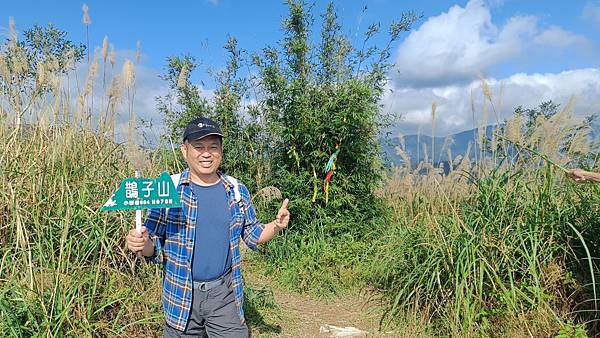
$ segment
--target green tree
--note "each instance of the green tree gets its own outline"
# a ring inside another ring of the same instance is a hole
[[[259,70],[261,87],[264,93],[260,106],[264,108],[264,117],[268,122],[269,139],[273,140],[273,155],[277,176],[276,183],[305,210],[297,210],[297,214],[304,214],[306,219],[295,217],[297,226],[309,228],[316,207],[326,210],[324,214],[338,221],[328,222],[333,232],[354,231],[374,217],[374,207],[377,203],[374,191],[381,181],[382,162],[377,137],[387,119],[380,112],[378,103],[383,91],[392,43],[398,39],[401,32],[408,31],[416,18],[413,12],[404,14],[400,22],[392,24],[388,43],[383,47],[371,46],[372,38],[381,30],[379,25],[370,26],[360,48],[356,48],[341,31],[333,4],[329,4],[322,18],[319,43],[313,46],[311,36],[315,23],[305,3],[301,1],[288,1],[289,15],[283,22],[284,36],[279,48],[267,46],[261,55],[255,56],[254,61]],[[325,166],[329,157],[339,149],[335,172],[330,186],[329,201],[325,201],[323,181]],[[316,190],[317,199],[311,203]]]
[[[261,186],[261,163],[263,159],[260,143],[260,128],[258,124],[258,112],[257,107],[242,107],[242,100],[248,92],[248,80],[240,75],[240,69],[244,61],[245,51],[239,49],[236,38],[230,36],[224,47],[227,54],[226,66],[216,74],[217,88],[214,93],[214,105],[211,115],[221,126],[224,136],[224,155],[226,159],[223,164],[223,170],[241,179],[253,190]]]
[[[68,39],[67,33],[50,24],[46,27],[36,25],[23,33],[24,41],[17,38],[16,33],[12,33],[9,37],[0,47],[0,89],[2,93],[8,100],[9,109],[15,116],[17,125],[21,125],[21,119],[35,102],[45,93],[56,90],[54,78],[64,74],[73,69],[78,62],[83,58],[85,51],[85,46],[76,44]]]
[[[191,56],[187,55],[182,57],[174,56],[167,58],[167,68],[165,73],[160,77],[166,81],[169,87],[169,93],[162,97],[157,97],[158,110],[163,114],[165,123],[167,127],[167,134],[163,137],[168,144],[178,145],[186,125],[194,118],[200,116],[205,116],[209,113],[211,108],[207,99],[201,96],[200,88],[195,84],[191,83],[190,78],[192,72],[196,69],[197,65],[195,58]]]

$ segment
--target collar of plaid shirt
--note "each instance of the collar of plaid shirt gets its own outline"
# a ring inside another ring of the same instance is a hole
[[[168,325],[183,332],[188,321],[192,304],[192,283],[191,264],[193,253],[196,226],[195,221],[197,213],[197,203],[190,186],[189,168],[181,173],[177,190],[182,202],[182,208],[160,209],[150,209],[144,225],[147,227],[150,237],[154,241],[155,255],[147,259],[152,262],[163,265],[163,291],[162,300],[165,319]],[[248,189],[243,183],[239,182],[240,203],[237,203],[234,191],[233,178],[218,171],[221,181],[225,186],[230,209],[230,220],[229,224],[230,234],[230,255],[232,259],[232,286],[235,297],[235,301],[241,321],[245,322],[243,308],[243,291],[241,269],[241,258],[239,246],[240,237],[252,251],[257,249],[257,242],[264,228],[263,224],[257,219]]]

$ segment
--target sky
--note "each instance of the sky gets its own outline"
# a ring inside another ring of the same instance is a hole
[[[437,104],[435,127],[436,135],[442,136],[469,129],[478,124],[484,109],[481,78],[485,78],[491,90],[495,109],[500,120],[507,117],[517,106],[534,107],[549,99],[565,106],[571,96],[575,97],[574,113],[583,115],[600,112],[600,1],[517,0],[423,1],[371,0],[334,1],[343,30],[355,45],[359,45],[370,23],[379,23],[384,27],[399,19],[403,11],[413,10],[422,17],[393,47],[392,60],[394,64],[388,75],[389,81],[381,101],[383,111],[398,115],[395,133],[407,135],[421,130],[424,134],[431,130],[431,105]],[[134,59],[137,41],[141,46],[142,58],[136,69],[136,101],[134,105],[138,116],[153,122],[155,135],[161,133],[162,120],[156,109],[155,98],[168,92],[166,83],[158,77],[165,69],[167,56],[193,55],[202,65],[192,74],[192,81],[201,87],[205,96],[210,99],[215,86],[211,73],[223,67],[226,55],[223,47],[229,35],[235,37],[241,48],[251,53],[270,45],[276,45],[282,37],[281,23],[287,12],[284,1],[199,0],[193,1],[87,1],[91,22],[89,36],[91,49],[101,45],[106,35],[117,52],[117,65],[127,58]],[[82,1],[22,1],[3,2],[0,17],[0,35],[7,35],[9,18],[13,17],[18,33],[33,26],[51,23],[65,31],[73,41],[86,43],[86,28],[82,23]],[[317,21],[327,5],[326,1],[308,2]],[[383,44],[386,37],[382,34],[374,42]],[[127,116],[121,116],[120,121],[124,124]]]

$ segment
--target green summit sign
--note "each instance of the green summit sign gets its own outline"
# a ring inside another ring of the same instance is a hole
[[[168,172],[164,172],[157,178],[127,178],[122,181],[119,188],[102,207],[100,211],[125,210],[131,210],[163,208],[176,208],[181,207],[181,202],[175,186]]]

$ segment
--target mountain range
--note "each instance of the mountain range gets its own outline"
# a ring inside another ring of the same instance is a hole
[[[437,137],[433,138],[429,135],[409,135],[403,136],[404,140],[404,144],[403,148],[409,156],[412,167],[424,160],[427,154],[428,161],[431,162],[432,150],[432,138],[433,140],[435,149],[434,153],[435,157],[434,161],[436,164],[442,162],[448,162],[448,149],[450,149],[451,156],[454,158],[459,155],[465,155],[469,144],[473,147],[473,144],[477,137],[477,129],[472,129],[443,137]],[[381,144],[386,166],[395,166],[403,164],[405,160],[396,152],[396,147],[400,146],[400,137],[395,137],[388,139],[382,139]],[[595,141],[594,144],[597,145],[600,138],[600,119],[592,121],[589,137],[591,141]],[[494,125],[486,126],[486,137],[491,138],[492,131],[497,127]],[[471,150],[471,156],[473,156],[473,148]]]
[[[433,153],[435,163],[444,162],[448,162],[448,148],[453,158],[459,155],[464,155],[466,153],[469,143],[473,144],[473,142],[477,137],[477,129],[472,129],[443,137],[432,137],[428,135],[409,135],[403,136],[404,142],[403,148],[406,152],[410,159],[412,167],[426,158],[430,161],[432,156],[432,139],[435,149]],[[396,166],[404,163],[403,158],[397,153],[396,148],[400,146],[401,142],[400,137],[393,137],[393,138],[381,141],[385,162],[389,166]],[[493,126],[486,127],[486,135],[490,138]]]

